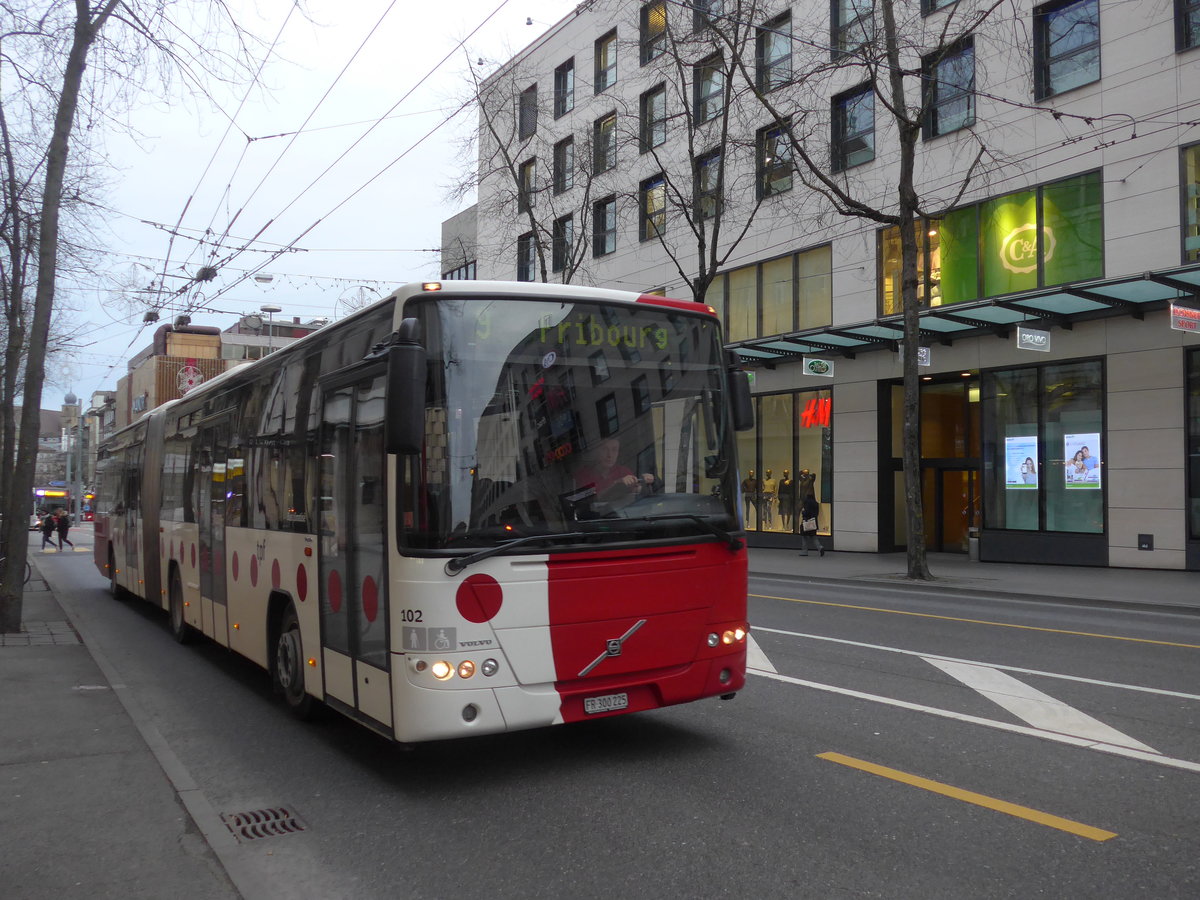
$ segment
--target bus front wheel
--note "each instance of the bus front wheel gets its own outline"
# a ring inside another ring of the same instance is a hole
[[[281,619],[273,660],[272,673],[275,689],[282,694],[290,712],[299,719],[310,719],[315,711],[315,699],[305,691],[303,656],[300,630],[297,615],[293,606],[289,604]]]

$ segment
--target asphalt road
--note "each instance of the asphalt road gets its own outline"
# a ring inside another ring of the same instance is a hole
[[[552,729],[401,749],[334,715],[312,724],[293,721],[271,694],[266,674],[208,642],[182,648],[171,641],[163,615],[140,603],[111,600],[87,553],[48,555],[40,561],[88,642],[102,654],[211,809],[220,814],[284,807],[298,816],[305,831],[215,849],[248,898],[628,897],[1192,897],[1200,888],[1200,617],[1039,602],[922,595],[887,588],[799,587],[785,579],[755,579],[750,588],[758,673],[736,698]]]

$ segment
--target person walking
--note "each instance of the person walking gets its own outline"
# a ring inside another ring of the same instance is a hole
[[[53,550],[54,546],[54,537],[57,525],[55,516],[51,513],[47,512],[42,518],[40,523],[42,535],[42,544],[41,549],[45,550],[48,543]]]
[[[809,493],[805,495],[802,501],[800,511],[800,531],[803,548],[800,555],[809,556],[809,540],[814,544],[819,556],[823,557],[825,551],[817,535],[820,507],[813,494]]]
[[[64,542],[74,549],[74,544],[67,537],[70,526],[70,518],[68,513],[64,510],[59,509],[56,518],[56,526],[58,538],[58,550],[62,553]]]

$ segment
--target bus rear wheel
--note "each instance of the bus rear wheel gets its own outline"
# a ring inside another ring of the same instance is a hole
[[[272,665],[272,676],[276,691],[282,694],[290,712],[297,718],[304,720],[311,718],[316,710],[316,701],[305,690],[303,653],[298,619],[294,606],[289,604],[281,619]]]
[[[195,634],[194,629],[185,621],[184,614],[183,591],[178,570],[174,569],[171,574],[169,592],[169,618],[171,634],[177,643],[184,644],[191,642]]]
[[[117,582],[117,570],[114,552],[110,549],[108,553],[109,594],[115,599],[123,599],[125,591]]]

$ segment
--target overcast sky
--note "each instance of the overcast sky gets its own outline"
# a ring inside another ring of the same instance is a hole
[[[94,283],[61,285],[60,299],[70,306],[71,362],[52,354],[42,406],[56,409],[69,389],[88,402],[94,390],[115,389],[130,357],[150,344],[155,329],[187,306],[203,305],[214,311],[192,314],[193,324],[225,328],[267,303],[282,308],[275,320],[339,318],[361,297],[382,296],[400,283],[437,277],[441,222],[460,210],[446,196],[458,174],[456,141],[475,124],[470,112],[445,121],[467,92],[466,61],[484,57],[486,74],[574,9],[576,0],[354,0],[307,0],[313,24],[294,14],[287,23],[258,90],[211,88],[226,115],[201,98],[158,102],[150,95],[132,119],[138,136],[110,135],[104,142],[115,171],[101,237],[112,255]],[[289,3],[233,0],[243,25],[270,44],[283,25]],[[161,311],[158,324],[142,324],[145,312],[214,261],[219,274]],[[130,308],[113,300],[106,287],[113,276],[146,287],[161,280],[167,293],[146,293],[146,304]],[[210,240],[228,232],[221,249],[199,241],[207,231]],[[265,227],[256,244],[224,261]],[[244,277],[255,270],[273,280],[265,284]],[[270,249],[296,248],[272,259]],[[228,135],[229,118],[245,100]]]

